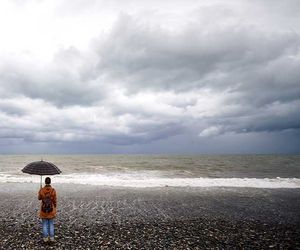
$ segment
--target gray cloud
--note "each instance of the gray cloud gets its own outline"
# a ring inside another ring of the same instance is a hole
[[[107,72],[117,83],[122,78],[121,84],[126,84],[126,88],[139,88],[184,90],[206,86],[212,88],[226,88],[235,84],[250,85],[249,80],[253,79],[255,84],[254,74],[263,74],[268,64],[278,61],[283,61],[299,52],[300,39],[298,34],[290,31],[278,32],[271,30],[262,29],[258,27],[236,22],[224,27],[215,26],[209,27],[200,22],[191,24],[176,33],[156,27],[143,25],[133,18],[127,15],[122,15],[107,40],[101,43],[99,47],[99,70]]]
[[[218,2],[211,5],[192,5],[182,17],[180,12],[164,13],[137,8],[134,14],[120,14],[112,28],[105,32],[95,31],[95,37],[86,51],[73,47],[58,49],[55,55],[49,61],[40,61],[30,53],[25,53],[14,56],[3,56],[0,63],[0,137],[12,141],[64,143],[91,142],[130,147],[134,145],[145,145],[184,137],[204,141],[208,138],[260,133],[294,133],[299,135],[300,123],[299,109],[300,105],[300,32],[299,28],[300,20],[295,11],[300,6],[296,1],[290,1],[291,7],[276,7],[269,2],[256,2],[252,4],[246,2],[222,4]],[[83,2],[77,0],[75,9],[69,11],[67,15],[75,15]],[[88,13],[89,5],[93,6],[95,2],[91,0],[84,10]],[[177,18],[184,18],[183,22],[173,21]],[[253,13],[261,13],[258,17],[253,17]],[[268,11],[271,4],[274,11]],[[58,5],[59,12],[64,10]]]
[[[232,109],[231,114],[222,112],[208,121],[213,126],[221,124],[223,129],[217,129],[221,133],[231,131],[242,132],[299,129],[299,116],[296,109],[300,95],[299,73],[300,63],[299,59],[300,53],[299,47],[300,43],[299,33],[292,32],[288,29],[281,31],[262,29],[256,26],[234,23],[223,28],[215,28],[206,30],[202,23],[193,23],[177,34],[158,28],[145,27],[129,16],[121,16],[111,35],[99,48],[100,61],[98,65],[99,69],[109,72],[112,80],[130,90],[137,91],[148,89],[155,91],[167,91],[171,90],[177,92],[190,91],[191,87],[195,91],[205,88],[217,93],[229,90],[227,99],[223,104]],[[276,109],[281,110],[280,115],[276,114]]]
[[[60,50],[50,63],[40,64],[35,60],[30,58],[31,55],[25,55],[25,59],[21,60],[14,60],[10,59],[6,61],[3,59],[2,66],[0,70],[1,88],[2,95],[23,95],[35,99],[43,99],[59,106],[70,105],[88,105],[96,101],[99,101],[104,94],[106,88],[99,83],[90,81],[87,80],[92,77],[92,69],[89,63],[89,59],[81,55],[80,52],[73,48],[70,48],[66,50]]]

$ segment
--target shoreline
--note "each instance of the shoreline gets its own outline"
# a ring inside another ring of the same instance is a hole
[[[300,189],[265,189],[243,188],[181,188],[177,187],[151,188],[125,188],[64,184],[53,184],[58,194],[58,215],[55,220],[56,234],[56,242],[53,249],[111,249],[125,248],[130,249],[146,249],[153,248],[184,249],[188,247],[193,249],[214,248],[234,249],[247,248],[255,249],[268,248],[300,248],[300,198]],[[39,205],[36,197],[39,187],[35,184],[0,183],[0,190],[1,207],[0,212],[0,249],[16,249],[21,248],[34,249],[48,249],[41,242],[41,226],[37,216]]]
[[[279,177],[273,178],[238,178],[234,177],[230,178],[196,177],[162,177],[142,175],[135,175],[131,176],[127,174],[121,175],[120,174],[116,175],[90,174],[84,173],[78,174],[65,174],[62,176],[55,176],[53,179],[55,183],[63,185],[65,184],[88,185],[104,187],[131,188],[150,188],[173,187],[186,188],[190,187],[199,188],[211,188],[216,187],[225,188],[251,188],[274,189],[280,189],[284,188],[289,189],[296,188],[294,189],[300,188],[300,178],[283,178]],[[36,176],[24,175],[17,175],[0,172],[0,183],[40,183]]]

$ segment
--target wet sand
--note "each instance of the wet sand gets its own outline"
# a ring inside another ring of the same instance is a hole
[[[300,189],[211,188],[118,188],[82,185],[53,184],[58,194],[58,215],[55,221],[56,233],[56,243],[52,246],[44,245],[41,241],[41,223],[37,217],[39,205],[37,198],[38,184],[1,183],[0,188],[0,249],[156,249],[266,249],[270,248],[279,249],[300,249]]]

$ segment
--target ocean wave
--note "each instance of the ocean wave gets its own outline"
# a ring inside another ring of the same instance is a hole
[[[300,188],[300,178],[279,178],[281,177],[273,178],[200,178],[171,178],[152,176],[137,174],[118,174],[110,175],[79,173],[75,174],[69,174],[53,176],[52,175],[53,183],[80,184],[104,186],[125,187],[137,187],[141,188],[146,187],[163,187],[167,186],[172,187],[238,187],[261,188]],[[25,175],[18,175],[7,173],[0,173],[0,183],[7,183],[11,182],[18,183],[40,183],[40,180],[39,176]]]

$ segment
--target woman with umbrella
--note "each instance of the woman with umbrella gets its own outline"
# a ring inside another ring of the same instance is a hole
[[[57,200],[56,191],[55,189],[51,187],[51,181],[50,177],[46,177],[45,180],[45,186],[39,190],[38,199],[42,201],[39,217],[42,219],[43,225],[43,239],[45,243],[49,241],[50,239],[50,242],[54,242],[54,219],[56,215]]]
[[[56,215],[57,209],[57,200],[56,191],[51,185],[51,181],[50,177],[45,177],[45,185],[46,186],[42,187],[42,182],[38,195],[38,199],[42,201],[39,216],[42,220],[43,228],[43,240],[45,243],[49,242],[54,242],[54,219]],[[41,175],[41,182],[42,180],[42,175],[50,175],[59,174],[62,172],[52,163],[48,162],[40,160],[42,161],[34,162],[29,164],[21,171],[25,173]]]

